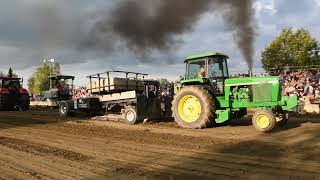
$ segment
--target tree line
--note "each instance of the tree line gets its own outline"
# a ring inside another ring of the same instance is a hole
[[[31,94],[36,95],[40,95],[42,91],[45,91],[50,89],[50,81],[49,79],[50,75],[61,75],[61,71],[60,64],[58,63],[54,63],[51,67],[49,64],[45,63],[41,66],[39,66],[33,74],[28,80],[28,89],[30,93]]]
[[[264,50],[262,53],[262,59],[261,59],[263,67],[268,72],[272,67],[278,70],[286,66],[303,66],[320,65],[320,54],[319,41],[316,40],[316,38],[312,37],[310,32],[306,29],[302,28],[295,30],[292,28],[284,28],[279,36],[274,39]]]

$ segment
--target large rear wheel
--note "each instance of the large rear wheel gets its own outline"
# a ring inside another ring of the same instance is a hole
[[[22,111],[25,111],[29,110],[30,106],[30,99],[28,95],[22,95],[19,100],[19,105]]]
[[[0,111],[3,111],[8,110],[7,103],[8,105],[8,96],[3,94],[0,94]]]
[[[208,91],[201,86],[188,86],[181,89],[175,96],[172,105],[172,110],[175,121],[183,128],[189,128],[198,129],[210,127],[214,123],[215,113],[216,108],[212,97]]]

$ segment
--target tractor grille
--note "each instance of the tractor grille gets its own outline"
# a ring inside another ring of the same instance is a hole
[[[253,97],[253,101],[256,102],[268,102],[272,101],[272,84],[270,83],[262,83],[264,84],[259,84],[253,85],[252,89]]]

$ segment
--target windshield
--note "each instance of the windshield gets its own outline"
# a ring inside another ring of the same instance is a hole
[[[206,71],[206,62],[205,60],[207,59],[200,59],[198,60],[197,60],[190,62],[188,66],[189,66],[188,69],[188,79],[194,79],[201,78],[205,78],[207,74]]]
[[[226,59],[222,57],[210,57],[208,63],[208,73],[209,77],[228,77],[228,71],[227,66]]]
[[[4,87],[19,88],[20,86],[20,81],[18,80],[5,80],[7,81],[3,81],[3,83],[2,83]]]
[[[72,85],[72,80],[70,79],[60,79],[58,80],[53,80],[54,87],[53,88],[63,89],[68,90],[73,87],[71,87]]]
[[[228,77],[228,70],[227,65],[226,58],[222,56],[217,56],[213,57],[206,57],[191,61],[188,64],[188,73],[187,78],[190,79],[206,78],[215,77],[219,77],[223,78]]]

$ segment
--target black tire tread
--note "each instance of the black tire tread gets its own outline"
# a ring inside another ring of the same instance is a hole
[[[20,98],[20,106],[23,111],[25,111],[29,110],[30,106],[30,100],[29,95],[22,95]]]
[[[7,105],[8,101],[7,103],[8,100],[7,95],[0,94],[0,111],[3,111],[7,110]]]
[[[216,107],[213,99],[208,90],[207,90],[202,86],[186,86],[181,89],[174,97],[174,99],[172,103],[172,112],[175,120],[181,127],[186,128],[200,129],[205,128],[211,127],[214,123],[215,113]],[[180,118],[178,110],[176,107],[182,97],[180,97],[182,93],[183,94],[187,92],[191,92],[200,97],[200,101],[203,103],[203,111],[204,115],[202,119],[198,125],[196,126],[192,126],[192,127],[187,124],[180,121],[179,118]]]

